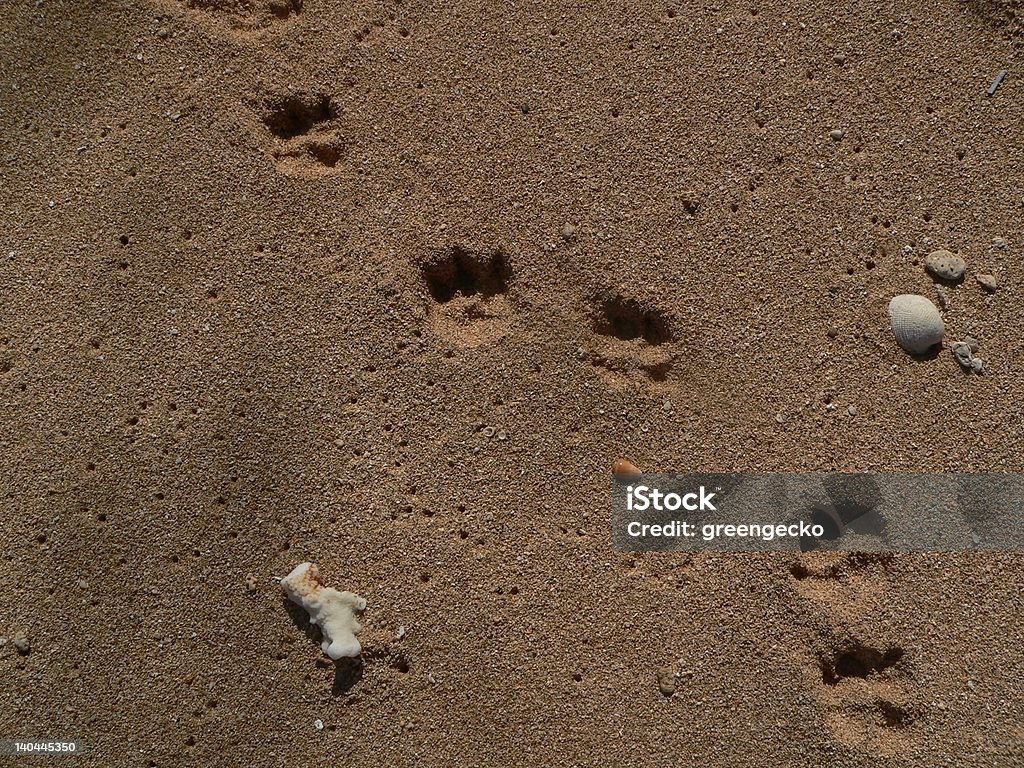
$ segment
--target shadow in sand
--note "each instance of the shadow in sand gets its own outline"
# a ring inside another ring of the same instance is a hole
[[[293,621],[296,626],[301,629],[308,639],[319,645],[321,641],[321,634],[318,626],[309,622],[309,616],[303,608],[286,597],[282,599],[282,605]]]
[[[364,665],[361,658],[344,658],[333,662],[324,658],[317,662],[318,666],[327,667],[333,663],[335,669],[335,676],[332,688],[332,695],[339,696],[346,694],[362,679],[364,671]],[[301,629],[308,639],[315,644],[320,645],[322,637],[318,626],[310,622],[308,615],[304,609],[287,598],[282,598],[282,605],[296,626]]]
[[[364,668],[363,660],[357,658],[343,658],[335,662],[335,676],[331,692],[333,696],[340,696],[348,693],[362,679]]]

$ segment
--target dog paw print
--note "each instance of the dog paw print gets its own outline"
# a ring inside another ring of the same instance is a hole
[[[635,380],[647,385],[663,383],[667,380],[672,369],[672,357],[668,344],[674,340],[667,318],[656,308],[646,306],[637,300],[613,294],[600,297],[596,300],[593,326],[595,341],[590,357],[592,365],[613,385],[621,385]]]
[[[205,13],[214,18],[225,22],[234,29],[242,31],[257,31],[287,21],[301,13],[302,9],[302,0],[178,0],[188,8]]]
[[[504,250],[478,251],[456,246],[441,252],[421,266],[421,272],[430,300],[428,311],[428,322],[437,335],[459,346],[472,347],[493,342],[505,335],[508,330],[512,309],[508,296],[512,273],[510,262]]]
[[[848,639],[818,656],[820,677],[815,691],[825,710],[825,721],[833,737],[847,748],[871,754],[894,755],[913,747],[917,727],[923,707],[914,698],[912,680],[903,648],[896,645],[879,647]]]
[[[890,586],[889,572],[893,556],[887,553],[808,553],[803,555],[792,565],[790,572],[796,592],[819,606],[821,610],[833,620],[841,619],[850,620],[856,619],[876,609]]]
[[[329,96],[321,94],[291,94],[269,99],[262,121],[273,141],[271,153],[282,172],[300,176],[317,176],[331,173],[337,170],[343,155],[345,143],[340,133],[338,122],[338,111]]]

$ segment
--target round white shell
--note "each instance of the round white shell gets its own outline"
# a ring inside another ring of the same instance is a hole
[[[938,309],[928,298],[918,295],[904,294],[893,297],[888,306],[888,310],[891,327],[898,343],[903,349],[912,354],[922,354],[943,340],[945,328]]]

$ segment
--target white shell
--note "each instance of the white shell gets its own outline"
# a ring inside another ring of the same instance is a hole
[[[898,343],[903,349],[912,354],[922,354],[943,340],[945,328],[938,309],[928,298],[918,295],[904,294],[893,297],[888,306],[888,310],[891,327]]]

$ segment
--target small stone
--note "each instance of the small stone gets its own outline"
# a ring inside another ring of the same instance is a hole
[[[641,471],[637,466],[628,460],[623,458],[619,458],[613,464],[612,471],[613,475],[619,476],[640,475]]]
[[[835,129],[830,132],[830,138],[834,141],[838,142],[842,140],[845,136],[845,132],[839,129]]]
[[[656,674],[657,683],[660,691],[666,697],[671,697],[674,693],[677,686],[676,669],[673,665],[659,668]]]
[[[322,720],[316,719],[313,724],[316,731],[322,731],[324,728],[324,724]]]
[[[670,412],[673,408],[673,403],[667,399],[663,401],[663,410],[666,412]]]
[[[406,628],[404,626],[400,626],[396,634],[396,640],[402,641],[407,635]]]
[[[27,655],[30,653],[31,647],[29,639],[27,635],[24,631],[17,631],[14,635],[12,639],[17,652],[21,655]]]
[[[496,433],[496,429],[490,426],[486,426],[482,431],[485,437],[489,439],[494,437]]]
[[[560,234],[563,240],[569,241],[575,238],[577,230],[575,226],[569,223],[565,223],[560,230]]]
[[[784,422],[784,418],[783,414],[779,413],[775,415],[775,419],[776,423],[781,424],[785,423]]]
[[[522,114],[525,115],[529,113],[530,109],[529,105],[527,103],[523,103],[520,107]]]
[[[925,258],[924,265],[926,270],[935,278],[947,281],[954,282],[961,279],[966,269],[966,262],[960,257],[947,250],[938,250],[931,253]]]
[[[992,245],[997,248],[1004,249],[1007,247],[1007,243],[1005,239],[997,236],[992,239]]]
[[[977,281],[986,292],[993,293],[998,289],[998,282],[995,276],[989,272],[975,275]]]
[[[973,371],[977,374],[981,374],[984,368],[983,359],[975,357],[972,361],[972,367]]]
[[[846,56],[838,53],[833,56],[834,63],[841,66],[845,64],[846,60]]]
[[[963,367],[968,369],[972,369],[973,355],[970,346],[965,342],[954,342],[950,347],[951,352],[959,364]]]
[[[858,410],[856,406],[851,404],[847,407],[847,412],[849,416],[854,417],[858,415]]]
[[[500,430],[497,434],[497,439],[500,441],[504,441],[508,439],[508,433],[504,430]]]
[[[975,353],[979,350],[980,346],[977,340],[970,336],[966,336],[963,340],[969,347],[972,353]]]
[[[246,589],[250,594],[256,592],[258,583],[256,578],[253,574],[248,574],[245,580],[245,585]]]

